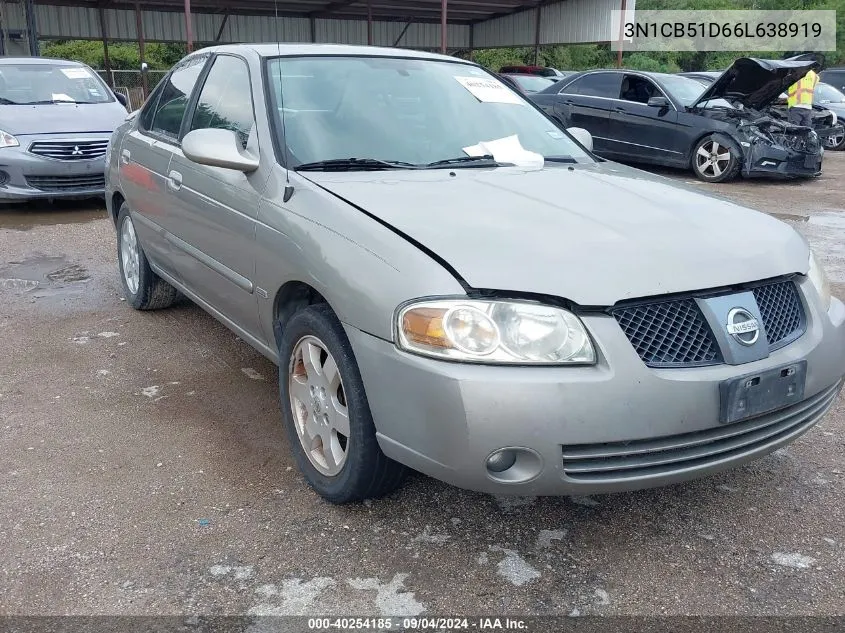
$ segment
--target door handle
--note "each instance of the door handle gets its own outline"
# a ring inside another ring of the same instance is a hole
[[[177,191],[181,188],[182,184],[182,174],[174,170],[169,172],[168,177],[168,185],[172,190]]]
[[[121,153],[120,160],[122,164],[129,164],[131,159],[131,154],[129,150],[127,149],[122,149]]]
[[[626,112],[626,109],[622,107],[618,106],[617,105],[614,109],[615,111],[620,112]]]

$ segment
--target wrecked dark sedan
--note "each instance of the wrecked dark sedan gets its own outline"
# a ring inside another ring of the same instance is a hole
[[[588,71],[571,76],[530,98],[563,126],[586,128],[593,136],[595,153],[619,161],[649,163],[691,169],[700,180],[714,182],[726,181],[738,176],[798,177],[818,175],[821,171],[823,149],[818,135],[812,128],[793,125],[765,112],[782,92],[814,66],[814,62],[778,61],[740,58],[703,92],[701,82],[676,75],[623,70]]]
[[[845,101],[845,96],[830,85],[823,83],[819,83],[816,89],[812,109],[812,120],[813,128],[826,149],[845,150],[845,129],[841,122],[841,118],[845,113],[845,109],[842,105]],[[771,106],[767,108],[766,113],[777,119],[788,121],[787,94],[782,92]],[[722,71],[701,71],[678,73],[679,75],[697,80],[705,86],[709,86],[721,76]]]

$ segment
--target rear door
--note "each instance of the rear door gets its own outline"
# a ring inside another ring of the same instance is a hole
[[[594,152],[601,154],[606,153],[612,149],[609,143],[610,109],[614,99],[618,97],[622,74],[614,72],[594,72],[579,77],[562,88],[555,101],[553,115],[567,126],[584,128],[592,134],[594,143]]]
[[[185,256],[167,239],[174,226],[174,212],[168,186],[171,159],[176,148],[183,117],[189,98],[208,59],[208,55],[196,55],[179,62],[156,89],[140,114],[138,125],[124,137],[120,150],[120,182],[133,216],[138,234],[145,252],[154,265],[176,278],[181,280],[180,265]]]
[[[669,98],[654,81],[643,75],[626,73],[623,77],[618,98],[612,103],[610,135],[612,145],[611,150],[616,155],[658,164],[675,163],[684,160],[686,147],[683,134],[679,133],[678,124],[678,113]],[[646,105],[651,97],[664,97],[667,102],[666,106],[659,107]]]
[[[253,283],[255,262],[254,253],[255,222],[261,190],[267,175],[260,170],[246,174],[236,170],[200,165],[186,158],[179,147],[175,147],[169,170],[173,215],[172,231],[179,245],[188,255],[181,270],[187,286],[200,297],[229,319],[252,335],[259,336],[260,329]],[[256,127],[249,65],[244,58],[228,54],[220,54],[214,58],[183,127],[182,134],[205,128],[230,130],[236,134],[243,148],[258,157],[260,149]]]

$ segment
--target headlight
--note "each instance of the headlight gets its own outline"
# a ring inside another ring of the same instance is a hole
[[[397,316],[397,340],[400,348],[428,356],[459,361],[502,364],[595,364],[595,352],[587,332],[578,317],[564,309],[537,303],[499,300],[487,301],[453,299],[424,301],[402,307]]]
[[[826,311],[830,306],[831,297],[829,281],[823,268],[813,252],[810,250],[808,277],[816,289]]]
[[[9,147],[15,147],[19,146],[18,140],[12,135],[4,131],[0,130],[0,148]]]

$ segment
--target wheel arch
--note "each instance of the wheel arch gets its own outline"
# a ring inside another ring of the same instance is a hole
[[[289,280],[276,290],[273,301],[273,334],[277,349],[281,338],[283,326],[297,311],[310,305],[323,304],[328,305],[331,310],[337,314],[322,294],[311,285],[305,282],[296,280]]]
[[[109,208],[110,216],[115,226],[117,226],[117,222],[121,207],[126,200],[120,191],[115,191],[111,196],[109,200],[110,202]]]

